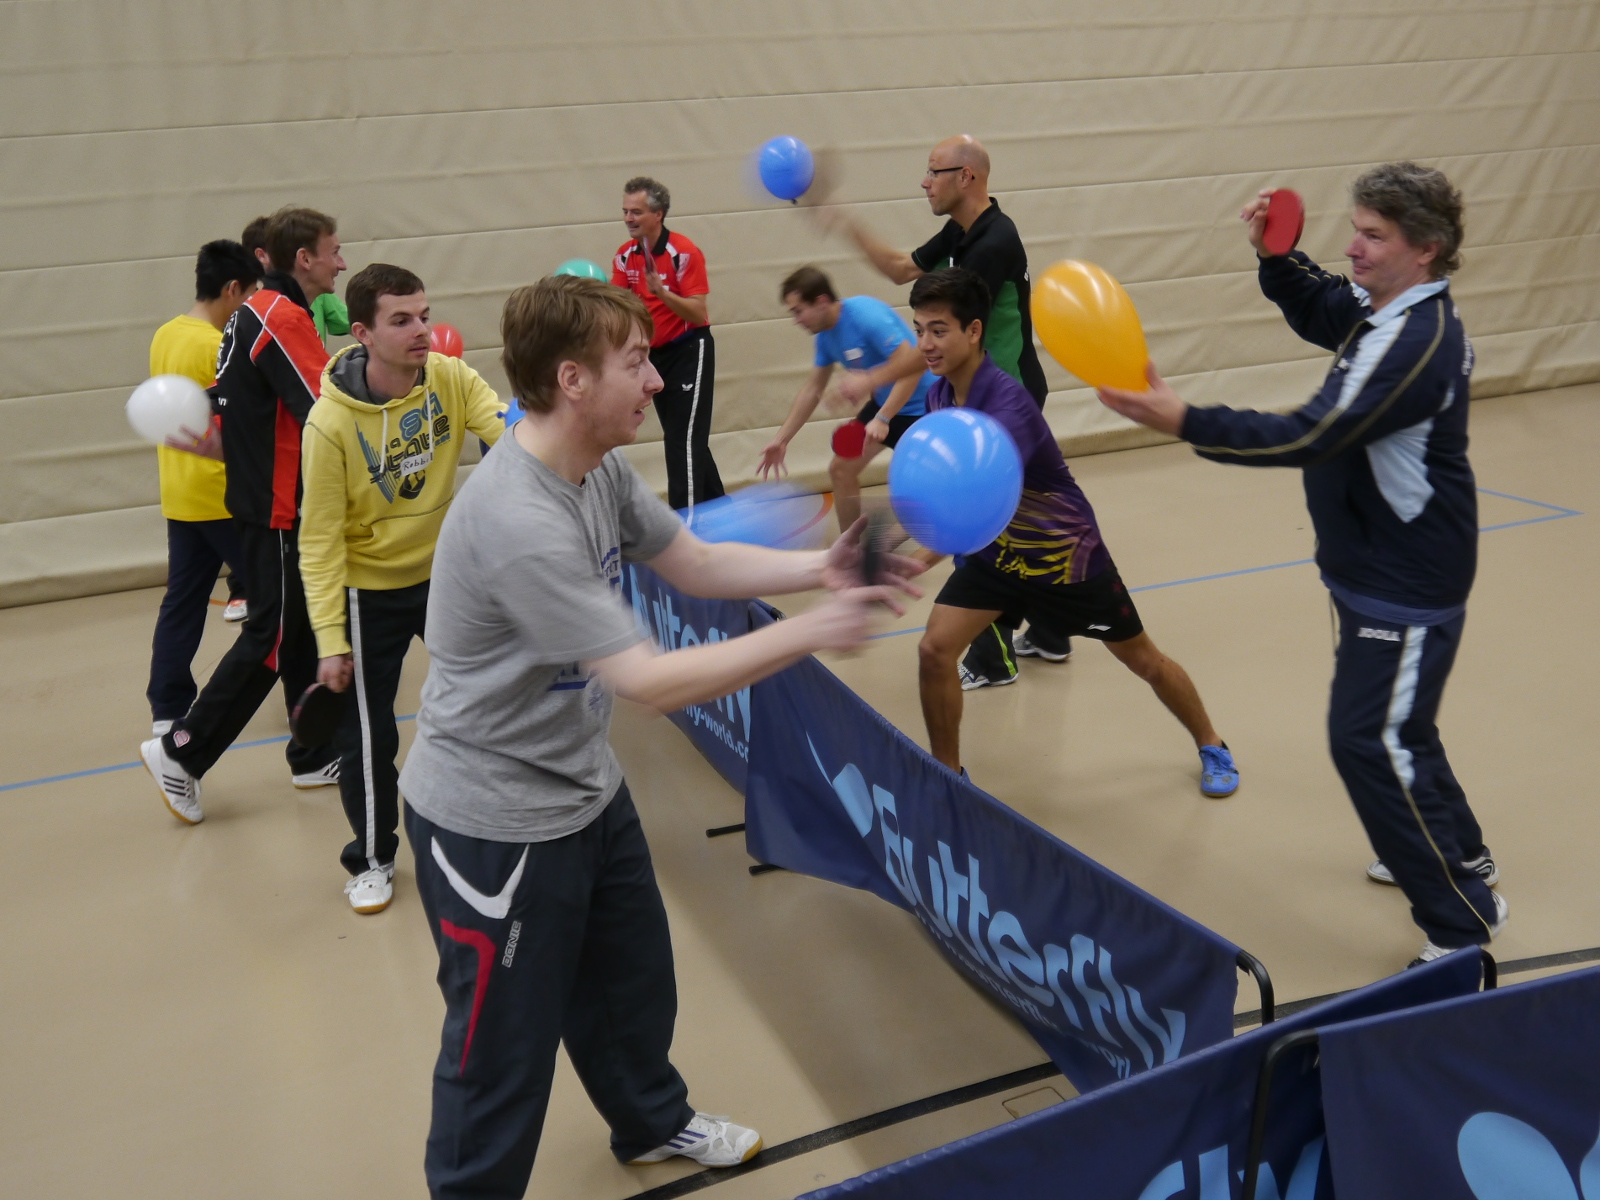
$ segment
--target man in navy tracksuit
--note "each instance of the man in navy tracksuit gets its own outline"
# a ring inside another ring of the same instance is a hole
[[[1373,168],[1353,185],[1352,280],[1326,272],[1301,252],[1270,257],[1263,246],[1267,191],[1242,212],[1259,257],[1259,284],[1300,336],[1337,354],[1320,390],[1299,410],[1281,415],[1222,407],[1190,408],[1151,370],[1149,392],[1100,391],[1101,400],[1126,417],[1189,441],[1203,458],[1246,465],[1302,467],[1307,502],[1317,536],[1316,560],[1339,616],[1340,636],[1329,713],[1330,751],[1379,858],[1368,876],[1401,887],[1428,939],[1415,966],[1456,948],[1489,942],[1507,921],[1507,902],[1489,890],[1499,877],[1462,788],[1452,773],[1434,720],[1459,644],[1476,563],[1477,517],[1475,482],[1467,456],[1469,383],[1474,354],[1449,291],[1447,275],[1459,266],[1462,199],[1442,173],[1406,162]]]

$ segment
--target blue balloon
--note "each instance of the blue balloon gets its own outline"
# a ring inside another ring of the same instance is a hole
[[[685,514],[686,526],[700,539],[707,542],[739,542],[775,548],[793,547],[814,526],[820,508],[815,498],[790,484],[756,484],[718,499],[698,504]]]
[[[808,147],[798,139],[790,136],[772,138],[762,146],[758,154],[758,170],[763,185],[777,199],[795,201],[810,187],[814,177],[814,163],[812,154]]]
[[[1014,441],[1001,425],[986,413],[951,407],[919,418],[899,440],[889,467],[889,488],[894,513],[908,533],[924,546],[942,554],[972,554],[995,540],[1015,515],[1022,489],[1022,462]]]

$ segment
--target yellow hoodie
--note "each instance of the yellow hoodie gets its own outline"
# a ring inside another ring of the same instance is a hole
[[[454,494],[458,461],[468,431],[493,444],[503,432],[505,406],[478,373],[461,361],[435,352],[429,355],[422,381],[405,396],[384,402],[370,397],[365,381],[366,349],[358,344],[336,355],[323,371],[320,396],[306,420],[302,442],[303,497],[299,538],[300,572],[320,658],[351,652],[346,629],[346,587],[391,591],[428,580],[438,533]]]

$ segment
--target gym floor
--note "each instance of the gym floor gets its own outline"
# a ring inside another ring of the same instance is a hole
[[[0,795],[11,832],[0,846],[1,1155],[10,1196],[169,1200],[173,1196],[424,1196],[421,1162],[442,1007],[433,979],[436,962],[403,846],[393,907],[373,918],[350,912],[336,855],[348,835],[335,789],[295,793],[282,757],[284,709],[273,699],[205,781],[206,823],[189,829],[169,817],[136,755],[150,722],[143,699],[155,589],[0,611],[7,737],[0,749]],[[1171,445],[1073,462],[1154,640],[1187,667],[1244,772],[1241,790],[1225,802],[1201,798],[1192,745],[1146,688],[1091,642],[1060,666],[1025,659],[1017,685],[967,695],[964,759],[980,787],[1264,960],[1285,1002],[1359,986],[1403,967],[1422,943],[1399,893],[1364,879],[1371,853],[1327,756],[1323,732],[1332,632],[1296,472],[1217,467]],[[803,1139],[784,1161],[718,1183],[717,1200],[787,1197],[1032,1111],[1073,1091],[1046,1071],[851,1138],[836,1127],[1043,1063],[1031,1038],[948,967],[911,917],[868,895],[783,872],[751,877],[740,837],[705,838],[705,829],[741,820],[741,803],[669,722],[621,711],[613,734],[650,837],[673,928],[681,998],[675,1057],[697,1106],[760,1128],[770,1148]],[[1600,673],[1600,581],[1592,523],[1600,512],[1600,384],[1476,403],[1472,429],[1485,532],[1467,631],[1440,725],[1500,865],[1513,919],[1492,950],[1515,982],[1558,967],[1547,958],[1600,946],[1594,680]],[[530,1195],[604,1200],[664,1189],[696,1172],[686,1161],[626,1169],[609,1156],[605,1126],[562,1061]],[[926,599],[858,655],[829,660],[841,677],[914,739],[923,740],[914,659]],[[232,639],[216,609],[195,667],[201,680]],[[414,714],[427,657],[419,645],[408,664],[398,711]],[[1256,1008],[1255,988],[1241,976],[1239,1011]]]

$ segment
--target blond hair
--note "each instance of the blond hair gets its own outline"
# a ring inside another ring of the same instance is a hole
[[[527,412],[546,413],[555,408],[558,368],[563,361],[578,361],[598,374],[607,350],[623,348],[635,328],[649,340],[654,324],[643,302],[635,293],[592,278],[555,275],[515,290],[508,298],[502,314],[502,363],[514,394]]]

